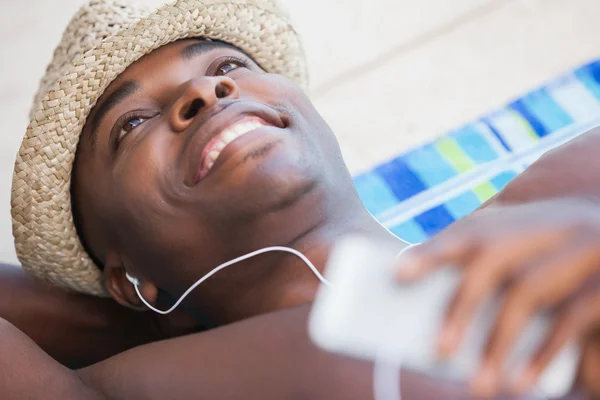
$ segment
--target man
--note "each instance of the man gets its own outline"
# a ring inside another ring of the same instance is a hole
[[[268,69],[280,73],[265,73],[264,44],[248,47],[248,37],[235,35],[241,28],[228,25],[212,36],[237,44],[183,38],[212,35],[210,27],[198,23],[202,2],[182,1],[153,15],[102,38],[103,42],[59,70],[58,80],[37,109],[16,164],[13,198],[14,231],[19,256],[27,270],[56,284],[89,294],[110,294],[119,304],[134,309],[144,309],[126,273],[139,279],[141,297],[163,309],[214,266],[258,248],[280,244],[298,249],[322,270],[332,243],[340,236],[351,232],[365,234],[404,247],[370,217],[359,201],[333,135],[300,88],[282,73],[302,80],[296,48],[280,20],[273,21],[276,7],[268,1],[234,2],[220,9],[234,26],[233,12],[256,12],[258,28],[275,30],[267,33],[287,42],[286,53]],[[305,321],[318,282],[300,261],[283,253],[253,258],[214,276],[190,296],[182,306],[204,326],[225,326],[203,333],[141,347],[75,373],[59,367],[10,324],[2,324],[4,342],[12,344],[0,354],[1,365],[18,373],[4,377],[4,396],[104,398],[286,397],[333,398],[356,396],[363,398],[371,394],[370,364],[346,360],[316,350],[306,338]],[[404,398],[466,396],[464,389],[407,373],[403,377]],[[167,37],[153,37],[166,31]],[[160,31],[152,26],[160,21]]]

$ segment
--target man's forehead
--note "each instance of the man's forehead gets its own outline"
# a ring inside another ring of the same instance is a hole
[[[109,86],[105,93],[110,95],[121,83],[132,80],[132,75],[141,72],[147,72],[149,63],[155,63],[163,66],[167,60],[171,61],[180,60],[186,62],[192,61],[195,57],[206,53],[211,50],[227,47],[224,43],[207,41],[200,39],[183,39],[162,46],[145,55],[127,67]]]
[[[110,84],[103,97],[117,90],[118,86],[126,82],[133,80],[131,75],[137,72],[147,72],[147,62],[157,61],[159,63],[164,65],[164,60],[172,60],[176,57],[185,62],[189,62],[202,55],[218,49],[229,49],[242,52],[243,51],[234,46],[227,43],[199,38],[188,38],[179,40],[165,45],[144,56],[129,66]]]

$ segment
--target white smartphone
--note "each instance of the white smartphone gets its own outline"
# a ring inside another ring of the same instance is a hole
[[[335,245],[327,264],[324,277],[333,283],[331,287],[322,286],[317,295],[309,320],[309,332],[313,341],[325,350],[372,361],[383,359],[429,375],[463,381],[471,377],[478,367],[489,330],[497,314],[500,297],[492,298],[479,309],[469,327],[459,350],[453,358],[441,362],[435,355],[436,341],[448,304],[460,281],[460,270],[450,267],[441,268],[415,284],[399,284],[393,280],[392,274],[401,261],[401,256],[396,260],[397,250],[361,237],[347,237]],[[565,346],[544,371],[537,384],[534,394],[552,397],[562,396],[571,389],[579,361],[579,349],[573,343]],[[525,363],[541,343],[548,332],[550,320],[541,313],[533,318],[508,356],[505,366],[507,372],[513,377],[521,371]]]

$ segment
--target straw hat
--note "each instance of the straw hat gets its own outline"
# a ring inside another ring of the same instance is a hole
[[[267,71],[285,75],[305,87],[308,80],[303,52],[298,37],[287,16],[275,0],[185,0],[171,1],[152,12],[141,6],[136,6],[125,0],[93,0],[77,13],[69,24],[42,81],[30,116],[31,120],[16,160],[13,179],[11,208],[16,251],[24,269],[33,275],[63,288],[99,296],[106,296],[100,270],[85,252],[75,229],[71,208],[70,184],[72,167],[80,134],[91,109],[109,84],[132,63],[151,51],[176,40],[188,37],[202,37],[225,41],[244,50]]]

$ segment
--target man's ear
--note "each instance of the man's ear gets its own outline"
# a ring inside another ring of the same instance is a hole
[[[140,299],[136,292],[135,287],[126,277],[126,270],[120,258],[115,253],[107,256],[103,272],[105,285],[107,290],[113,299],[123,306],[136,310],[141,311],[147,310],[147,308]],[[158,295],[158,288],[150,282],[144,281],[140,279],[139,290],[145,301],[154,306],[156,303]],[[130,273],[131,277],[136,275]]]

